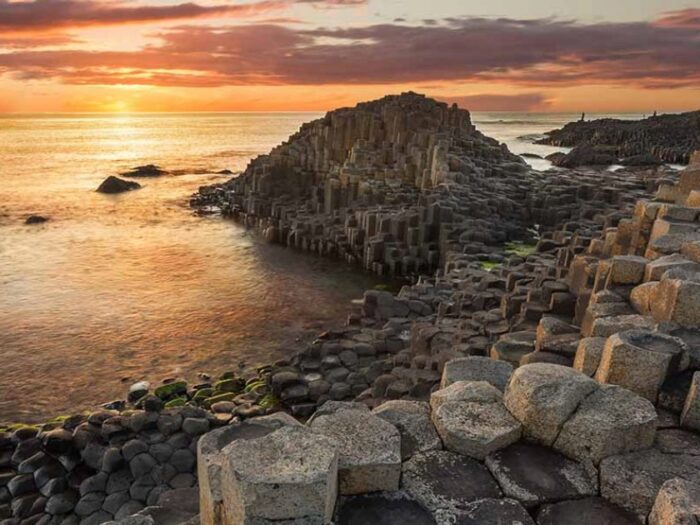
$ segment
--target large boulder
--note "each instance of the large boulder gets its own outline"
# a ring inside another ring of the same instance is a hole
[[[314,418],[310,426],[314,432],[331,438],[339,444],[339,492],[345,496],[377,491],[390,491],[398,489],[401,470],[401,436],[396,427],[387,421],[373,414],[364,411],[352,410],[343,410]]]
[[[99,186],[96,191],[101,193],[112,194],[120,193],[138,189],[142,187],[140,184],[134,181],[127,181],[114,176],[109,176]]]
[[[583,400],[577,410],[562,426],[554,445],[556,449],[568,456],[583,461],[590,461],[597,465],[603,458],[625,452],[647,448],[653,444],[656,429],[657,415],[654,406],[647,400],[619,386],[603,385],[602,387]]]
[[[287,426],[258,439],[238,440],[226,448],[226,461],[222,469],[222,491],[227,525],[242,525],[275,520],[305,520],[309,523],[328,523],[332,519],[337,495],[338,465],[338,444],[331,438],[315,433],[304,427]]]
[[[553,444],[562,427],[583,400],[598,388],[598,384],[590,378],[574,369],[554,364],[537,363],[519,367],[514,373],[504,395],[505,406],[516,419],[522,423],[524,437],[548,446]]]
[[[424,402],[401,400],[392,400],[384,403],[373,410],[374,414],[394,425],[401,435],[401,450],[402,460],[406,460],[419,452],[423,452],[442,448],[442,444],[430,417],[430,405]]]

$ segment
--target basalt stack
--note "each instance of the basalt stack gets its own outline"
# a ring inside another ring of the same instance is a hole
[[[537,142],[544,144],[575,148],[571,153],[553,162],[566,167],[573,167],[584,164],[611,164],[619,162],[630,165],[647,165],[662,162],[687,164],[693,151],[700,149],[700,111],[679,114],[661,115],[637,121],[630,120],[606,119],[572,122],[560,129],[548,132],[546,137]]]

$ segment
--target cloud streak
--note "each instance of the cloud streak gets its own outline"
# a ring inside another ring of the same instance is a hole
[[[551,19],[527,20],[470,18],[450,19],[425,25],[393,23],[347,28],[294,29],[280,24],[250,24],[221,28],[190,26],[171,29],[157,34],[160,41],[137,52],[96,52],[71,50],[21,51],[0,54],[0,71],[24,78],[51,78],[70,84],[137,84],[198,87],[249,85],[401,84],[427,82],[487,82],[531,87],[603,84],[656,88],[695,87],[700,81],[700,33],[686,22],[693,17],[681,12],[666,14],[658,21],[629,23],[585,24]],[[41,0],[51,2],[72,0]]]
[[[191,19],[222,16],[243,18],[286,8],[295,3],[302,3],[320,7],[344,7],[364,4],[368,0],[262,0],[250,3],[203,5],[191,2],[169,5],[149,5],[137,4],[132,1],[98,0],[41,0],[19,1],[0,0],[0,30],[17,32],[31,30],[116,25]]]

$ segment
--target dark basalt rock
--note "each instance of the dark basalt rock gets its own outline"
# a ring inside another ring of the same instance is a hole
[[[552,160],[553,164],[560,167],[573,168],[581,166],[605,166],[613,164],[617,161],[617,157],[609,151],[609,148],[603,148],[586,143],[576,147],[570,152],[561,157]]]
[[[114,194],[134,190],[141,188],[141,185],[133,181],[127,181],[114,176],[110,176],[102,182],[96,191],[101,193],[110,194]]]
[[[446,451],[431,451],[426,453],[418,454],[403,464],[401,487],[412,497],[429,509],[435,511],[449,507],[455,510],[461,508],[475,501],[486,498],[497,498],[501,496],[501,492],[496,482],[487,469],[480,463],[473,459]]]
[[[543,506],[537,517],[537,525],[638,525],[639,521],[633,514],[599,497],[593,497],[584,499],[572,500]]]
[[[50,218],[38,215],[31,215],[25,220],[25,224],[29,225],[38,224],[44,223],[48,221],[49,219]]]
[[[636,121],[630,120],[606,119],[572,122],[559,129],[546,133],[546,137],[537,141],[537,143],[557,146],[574,147],[586,144],[611,147],[615,157],[631,157],[643,155],[649,155],[666,162],[687,164],[693,151],[700,148],[700,110],[681,114],[656,116]]]
[[[407,524],[416,525],[432,525],[436,523],[432,516],[416,502],[399,496],[385,495],[366,495],[349,498],[340,505],[337,518],[338,525],[403,525]]]
[[[657,157],[651,154],[645,153],[646,154],[635,155],[621,159],[618,163],[624,166],[655,166],[663,164],[663,161]]]
[[[162,170],[159,166],[151,164],[147,164],[149,165],[138,166],[127,172],[120,173],[120,175],[127,177],[155,177],[162,176],[168,174],[168,171]]]
[[[549,448],[522,443],[518,443],[507,448],[491,454],[486,460],[487,467],[498,481],[506,496],[519,500],[527,508],[544,503],[595,495],[596,491],[595,483],[589,476],[581,465]]]

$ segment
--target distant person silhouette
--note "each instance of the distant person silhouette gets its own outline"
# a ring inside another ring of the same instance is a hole
[[[582,112],[580,121],[583,122],[585,119],[585,112]]]

